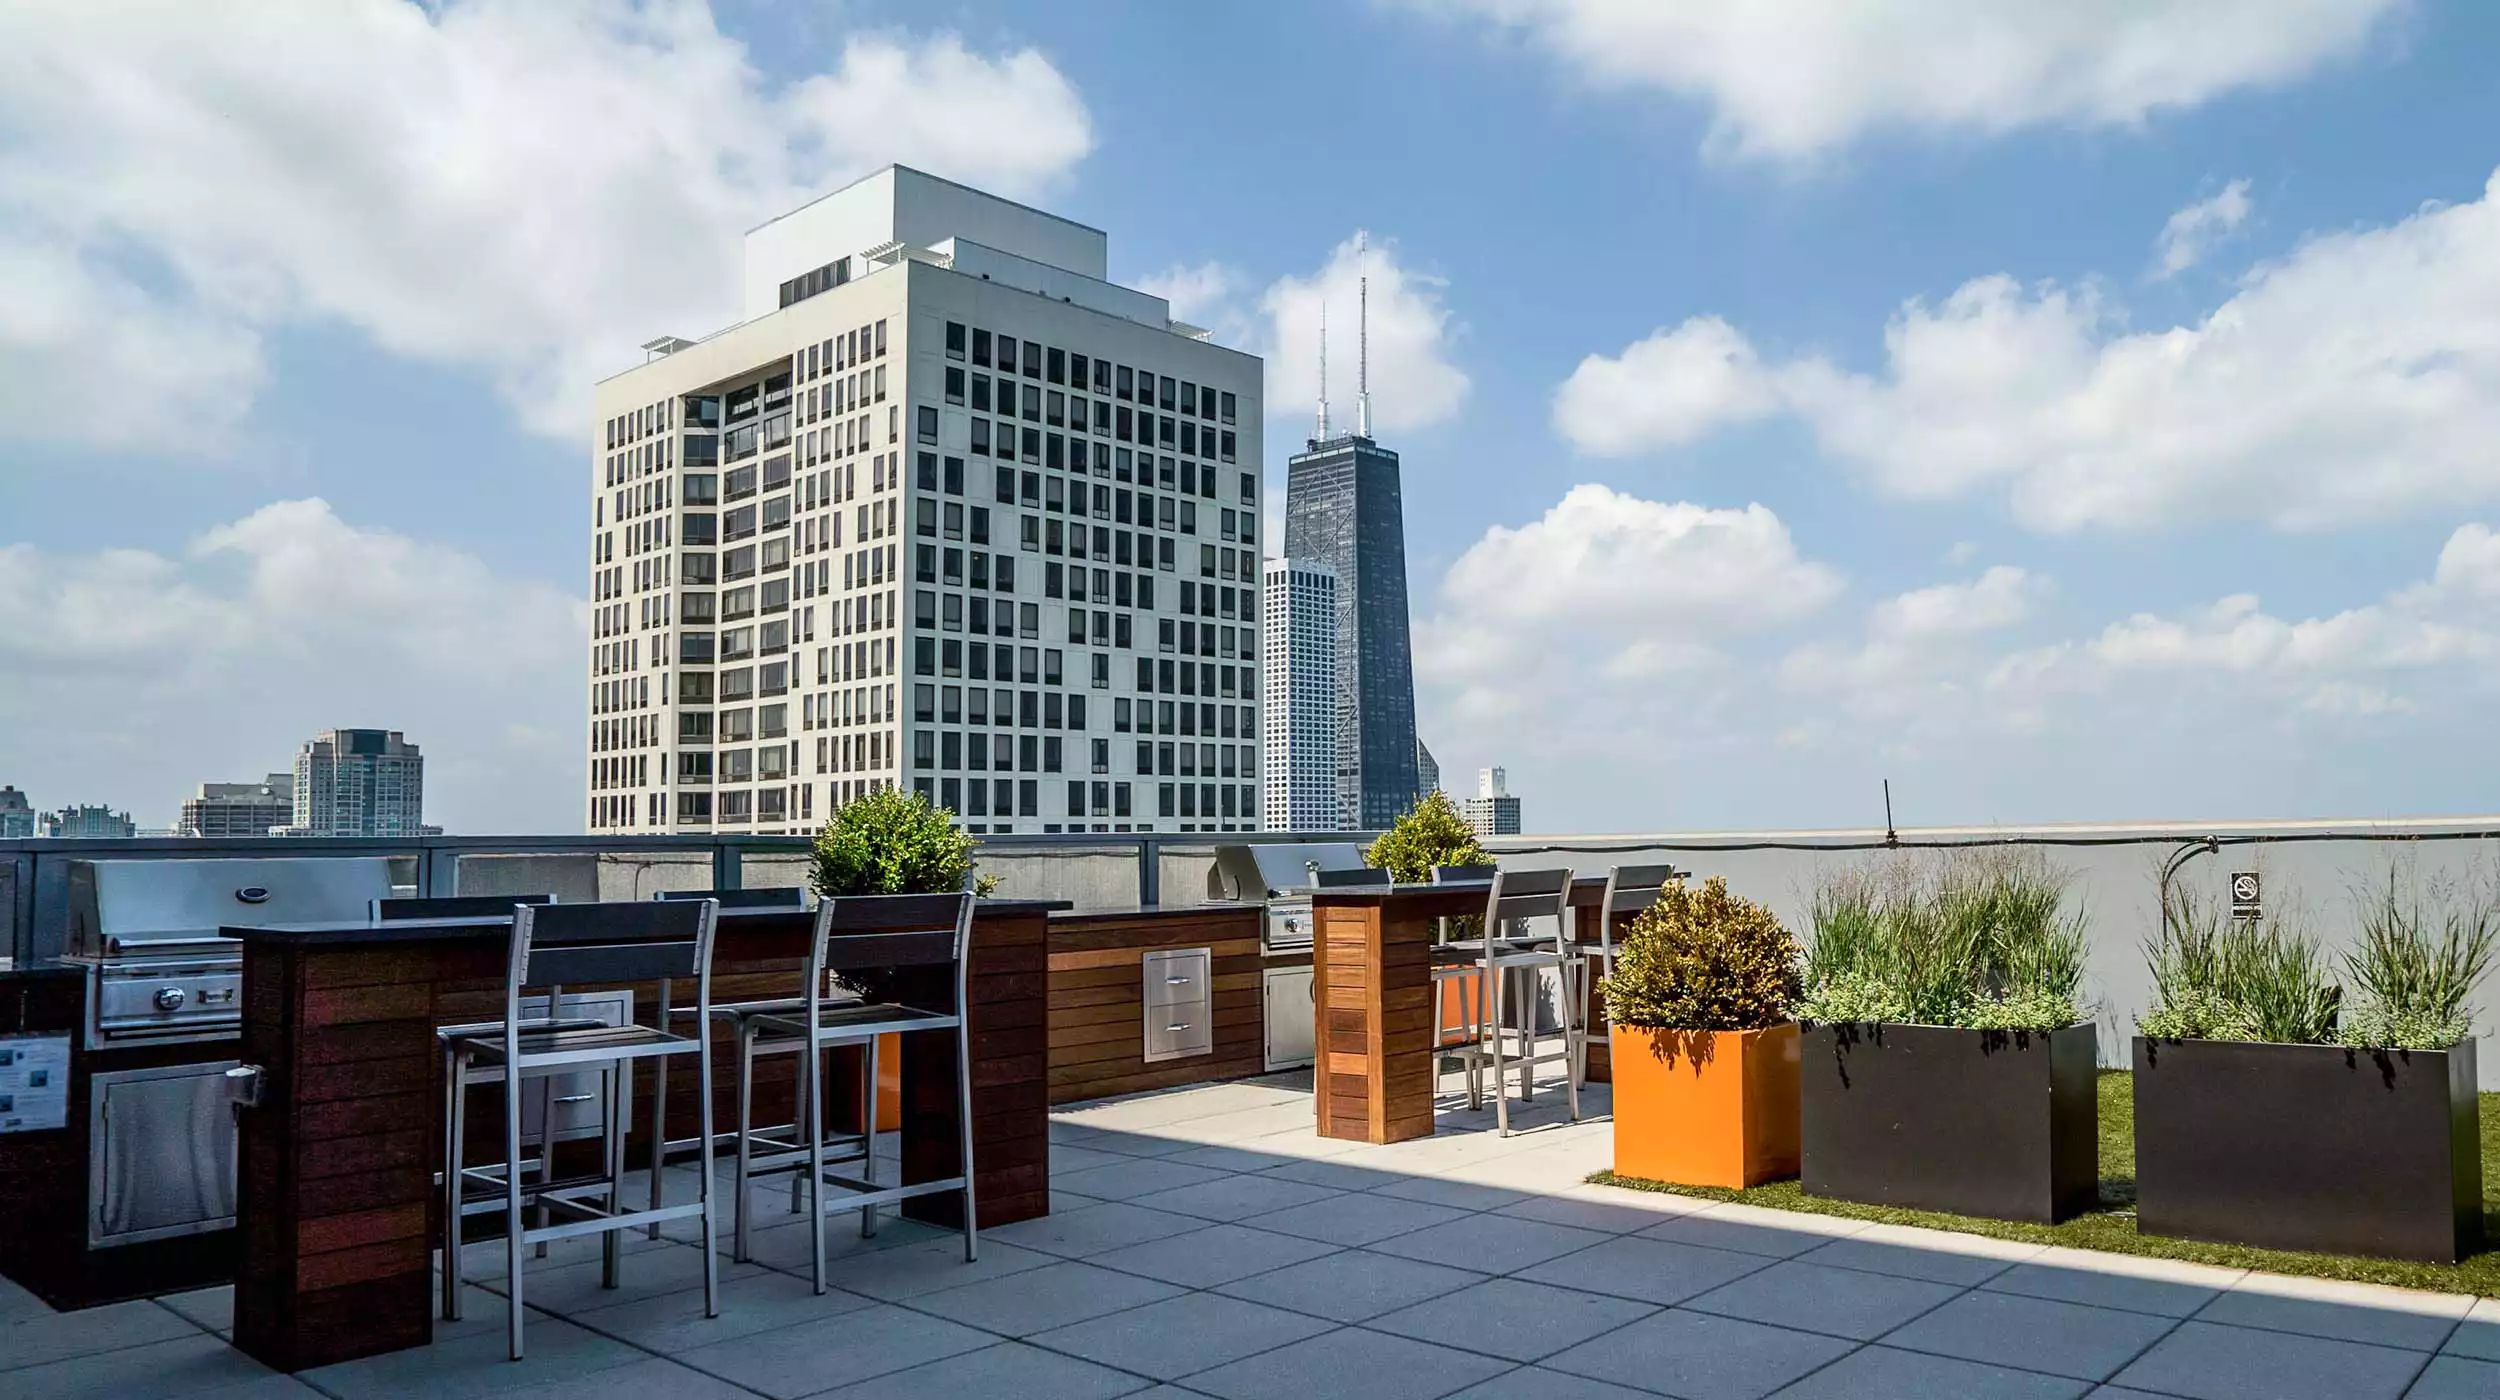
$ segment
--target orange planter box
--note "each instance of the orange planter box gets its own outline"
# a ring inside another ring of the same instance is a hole
[[[1741,1188],[1799,1173],[1799,1029],[1793,1022],[1753,1032],[1688,1032],[1617,1026],[1610,1029],[1613,1080],[1614,1170],[1618,1175],[1690,1185]]]

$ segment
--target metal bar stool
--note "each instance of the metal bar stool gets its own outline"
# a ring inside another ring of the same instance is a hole
[[[801,886],[713,890],[670,890],[653,893],[654,901],[715,900],[722,909],[784,909],[803,912],[807,907],[807,892]],[[665,1202],[664,1170],[669,1161],[690,1154],[697,1144],[695,1137],[666,1137],[668,1086],[666,1074],[656,1075],[653,1093],[655,1121],[662,1126],[653,1134],[648,1183],[650,1209],[658,1210]],[[804,1000],[795,994],[786,997],[713,1004],[711,1017],[739,1029],[750,1016],[772,1012],[788,1013],[799,1009]],[[658,989],[657,1026],[673,1029],[676,1021],[693,1017],[695,1008],[674,1006],[672,981],[663,978]],[[735,1205],[739,1221],[733,1260],[747,1262],[743,1213],[746,1202],[742,1196]],[[708,1123],[704,1127],[712,1133],[715,1151],[735,1148],[734,1134],[721,1132]],[[799,1210],[799,1196],[795,1182],[790,1211]],[[661,1227],[655,1223],[649,1228],[650,1238],[658,1239]]]
[[[1535,1065],[1562,1063],[1571,1120],[1579,1119],[1578,1083],[1571,1073],[1575,1016],[1567,995],[1560,998],[1558,1017],[1563,1043],[1553,1051],[1540,1051],[1537,1009],[1532,995],[1520,1005],[1519,1053],[1508,1054],[1504,986],[1513,976],[1532,978],[1551,968],[1567,990],[1573,915],[1569,900],[1574,874],[1569,869],[1499,870],[1494,873],[1485,916],[1485,937],[1444,945],[1475,953],[1488,1005],[1482,1039],[1460,1052],[1492,1070],[1498,1133],[1508,1135],[1506,1071],[1513,1066],[1520,1068],[1523,1100],[1532,1098]],[[1551,937],[1507,932],[1542,917],[1556,921]]]
[[[1432,951],[1435,1046],[1475,1047],[1482,1043],[1485,996],[1479,946],[1472,940],[1453,939],[1453,921],[1446,916],[1436,920],[1436,941]],[[1482,1107],[1480,1060],[1472,1055],[1434,1055],[1435,1090],[1445,1061],[1456,1057],[1466,1075],[1469,1110]],[[1434,865],[1430,878],[1436,884],[1493,879],[1498,872],[1498,865]],[[1458,993],[1463,1026],[1455,1043],[1447,1026],[1446,997],[1452,989]]]
[[[1627,915],[1636,916],[1656,903],[1666,883],[1684,876],[1668,864],[1653,865],[1624,865],[1611,867],[1598,907],[1598,945],[1594,949],[1576,939],[1572,947],[1573,961],[1566,970],[1564,996],[1582,1011],[1581,1022],[1574,1035],[1573,1076],[1585,1084],[1588,1045],[1595,1033],[1595,989],[1598,981],[1612,973],[1612,930],[1618,918]]]
[[[696,1215],[703,1221],[705,1316],[718,1317],[718,1275],[709,1136],[702,1137],[703,1173],[696,1203],[630,1212],[621,1207],[631,1112],[628,1066],[648,1060],[690,1054],[699,1058],[701,1112],[710,1122],[712,1050],[709,1035],[683,1036],[641,1025],[531,1027],[521,1016],[524,989],[584,983],[642,982],[689,976],[698,977],[697,1026],[709,1025],[711,957],[719,906],[710,900],[685,903],[627,902],[514,907],[503,1020],[485,1033],[454,1040],[448,1160],[456,1169],[447,1192],[445,1245],[451,1259],[457,1261],[459,1222],[475,1202],[501,1199],[505,1215],[509,1355],[523,1359],[524,1249],[544,1241],[595,1233],[603,1236],[603,1285],[616,1287],[621,1263],[620,1231]],[[554,1074],[599,1072],[605,1090],[601,1171],[571,1181],[553,1177],[554,1124],[542,1123],[542,1171],[536,1184],[523,1181],[521,1087],[525,1081]],[[498,1168],[460,1166],[465,1154],[466,1094],[474,1070],[501,1074],[504,1082],[504,1160]],[[525,1226],[524,1209],[535,1206],[554,1222]]]
[[[543,905],[555,902],[551,893],[387,898],[371,900],[368,914],[375,925],[459,918],[506,917],[518,904]],[[454,1087],[453,1042],[465,1036],[500,1033],[500,1021],[438,1026],[435,1033],[443,1056],[444,1122],[448,1126],[454,1113],[449,1099]],[[441,1316],[454,1321],[461,1317],[458,1220],[448,1222],[443,1266],[439,1274]],[[525,1020],[526,1030],[601,1025],[599,1020],[559,1016],[562,988],[550,988],[539,1004],[539,1013]],[[539,1112],[542,1129],[554,1121],[553,1077],[541,1079]],[[444,1158],[435,1174],[438,1190],[454,1179],[460,1165],[451,1155],[449,1137],[446,1133]],[[500,1081],[500,1074],[471,1071],[471,1086]],[[539,1158],[526,1158],[523,1169],[545,1175],[545,1163]]]
[[[825,900],[819,904],[807,967],[805,1005],[797,1015],[765,1014],[748,1018],[739,1043],[739,1129],[736,1192],[744,1220],[744,1200],[755,1175],[802,1171],[814,1201],[809,1213],[815,1292],[826,1291],[824,1218],[831,1209],[859,1209],[863,1236],[874,1234],[878,1207],[919,1196],[960,1192],[966,1261],[977,1258],[967,981],[974,895],[968,890],[959,894],[876,896]],[[863,1175],[854,1177],[831,1170],[844,1163],[827,1149],[850,1146],[848,1137],[828,1142],[824,1124],[823,1061],[825,1051],[842,1046],[863,1047],[863,1123],[873,1129],[877,1106],[877,1037],[888,1033],[954,1032],[961,1159],[956,1177],[891,1187],[878,1184],[873,1153],[862,1151]],[[945,934],[953,973],[953,1002],[944,1009],[829,997],[826,991],[835,939],[866,937],[900,940]],[[754,1129],[748,1120],[753,1064],[760,1055],[786,1052],[800,1055],[801,1124],[797,1140],[777,1139]],[[854,1194],[829,1198],[828,1185]]]

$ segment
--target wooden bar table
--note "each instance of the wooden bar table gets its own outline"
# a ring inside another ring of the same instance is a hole
[[[501,1018],[511,919],[506,916],[373,925],[350,922],[224,928],[244,946],[243,1061],[262,1070],[259,1105],[241,1111],[234,1345],[275,1369],[291,1372],[429,1343],[436,1297],[432,1277],[442,1136],[439,1025]],[[981,900],[975,917],[968,970],[977,1204],[984,1228],[1048,1213],[1046,969],[1047,916],[1065,901]],[[789,909],[721,909],[713,964],[715,1000],[787,994],[800,981],[813,915]],[[905,1036],[902,1075],[903,1181],[938,1180],[958,1170],[955,1041],[951,1034]],[[840,967],[890,969],[904,998],[951,1000],[948,934],[864,934],[836,940]],[[694,1136],[697,1069],[689,1056],[669,1097],[674,1136]],[[907,1216],[954,1225],[960,1199],[945,1194],[905,1202]],[[716,1084],[734,1083],[734,1044],[715,1036]],[[655,988],[636,985],[636,1015],[647,1023],[656,1015]],[[716,1092],[716,1127],[734,1131],[734,1097]],[[647,1132],[629,1144],[629,1164],[647,1163]]]
[[[1437,920],[1484,914],[1492,882],[1478,880],[1433,884],[1312,888],[1314,944],[1315,1107],[1317,1132],[1323,1137],[1382,1144],[1431,1135],[1434,1130],[1431,1051],[1435,1038],[1430,952]],[[1576,877],[1571,895],[1576,937],[1595,942],[1595,911],[1606,883],[1602,877]]]

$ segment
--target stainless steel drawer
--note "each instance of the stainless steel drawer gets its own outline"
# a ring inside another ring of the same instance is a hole
[[[1144,1060],[1150,1062],[1210,1053],[1212,1046],[1212,1029],[1204,1003],[1181,1007],[1148,1008],[1144,1032]]]
[[[1141,966],[1143,985],[1143,1060],[1150,1062],[1210,1053],[1212,1045],[1210,966],[1211,949],[1157,950],[1143,955]]]
[[[1206,1001],[1211,993],[1208,983],[1211,961],[1211,949],[1200,948],[1151,951],[1142,958],[1143,1002],[1148,1008]]]

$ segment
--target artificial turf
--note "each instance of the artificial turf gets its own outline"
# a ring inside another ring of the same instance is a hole
[[[2492,1194],[2500,1185],[2500,1093],[2481,1094],[2481,1140],[2485,1197],[2485,1251],[2452,1265],[2261,1249],[2140,1234],[2136,1229],[2132,1076],[2128,1071],[2103,1071],[2098,1081],[2101,1185],[2099,1209],[2051,1226],[1862,1204],[1805,1195],[1794,1178],[1743,1190],[1677,1185],[1601,1172],[1589,1178],[1597,1183],[1823,1215],[1957,1231],[2000,1238],[2283,1273],[2500,1297],[2500,1199]]]

